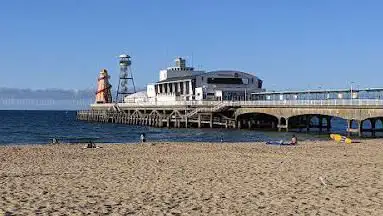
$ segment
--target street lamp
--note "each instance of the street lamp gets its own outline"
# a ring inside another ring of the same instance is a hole
[[[354,82],[352,80],[351,82],[350,89],[350,93],[351,101],[353,98],[353,86]]]

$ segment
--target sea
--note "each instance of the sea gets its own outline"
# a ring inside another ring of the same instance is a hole
[[[283,132],[240,129],[206,129],[184,128],[182,129],[156,128],[144,126],[137,126],[121,124],[87,122],[76,120],[76,111],[68,111],[8,110],[0,110],[0,145],[37,144],[48,144],[54,137],[62,142],[80,138],[92,138],[101,143],[138,143],[141,132],[145,134],[148,141],[163,142],[172,142],[176,141],[183,142],[258,142],[269,141],[290,140],[293,133],[297,136],[299,140],[319,140],[328,139],[328,134],[319,134],[319,132],[313,131],[309,133]],[[332,120],[332,132],[344,132],[346,128],[346,121],[339,119]]]

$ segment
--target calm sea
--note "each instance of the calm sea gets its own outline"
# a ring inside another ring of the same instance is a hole
[[[220,142],[222,137],[224,142],[246,142],[276,140],[289,140],[293,133],[248,130],[226,129],[177,129],[155,128],[117,124],[105,124],[85,122],[76,120],[76,111],[14,111],[0,110],[0,145],[9,144],[41,144],[48,143],[54,137],[64,141],[68,139],[86,137],[99,138],[99,142],[111,143],[134,142],[138,142],[140,133],[146,133],[148,141],[186,141],[193,142],[197,141],[212,142]],[[320,139],[326,139],[329,135],[322,135],[314,132],[309,134],[303,133],[297,134],[300,140],[304,140],[311,139],[315,140]],[[339,120],[332,120],[333,131],[344,131],[345,127],[345,121]]]

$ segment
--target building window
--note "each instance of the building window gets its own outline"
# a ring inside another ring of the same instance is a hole
[[[262,80],[258,80],[258,88],[262,88],[262,85],[263,81]]]
[[[210,84],[244,84],[242,79],[240,78],[208,78],[207,83]]]

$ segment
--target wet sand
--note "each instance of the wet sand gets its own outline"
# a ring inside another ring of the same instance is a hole
[[[295,147],[242,143],[231,144],[183,143],[158,143],[154,145],[124,144],[106,144],[100,149],[84,149],[79,145],[11,146],[0,147],[0,213],[12,215],[33,215],[41,213],[47,215],[221,215],[383,215],[383,140],[379,139],[348,145],[324,141],[318,142],[304,142]]]

